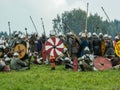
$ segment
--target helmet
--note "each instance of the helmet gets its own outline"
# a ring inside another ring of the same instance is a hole
[[[64,52],[65,52],[69,49],[66,48],[64,48]]]
[[[99,36],[104,35],[101,33],[99,33]]]
[[[63,36],[63,34],[61,33],[59,33],[58,36]]]
[[[85,37],[85,33],[82,33],[81,37]]]
[[[86,46],[84,50],[85,54],[86,54],[90,53],[90,49],[87,47]]]
[[[92,35],[91,32],[90,32],[87,34],[87,35],[89,39]]]
[[[98,35],[94,32],[93,35],[96,36]]]
[[[19,55],[16,51],[14,54],[14,56],[18,56]]]
[[[117,36],[115,36],[115,39],[119,39],[119,37]]]
[[[107,37],[110,39],[112,39],[112,36],[110,35]]]
[[[108,38],[108,34],[106,34],[105,33],[104,38]]]
[[[69,32],[69,35],[73,35],[73,33],[71,32]]]
[[[82,34],[82,32],[79,32],[79,36],[83,35]]]

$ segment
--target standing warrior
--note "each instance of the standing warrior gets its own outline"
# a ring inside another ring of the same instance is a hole
[[[89,44],[85,34],[86,33],[82,33],[81,37],[80,48],[81,48],[80,57],[84,55],[84,49],[87,47],[89,47]]]
[[[97,34],[95,33],[93,33],[93,47],[94,55],[100,56],[101,54],[101,43],[100,39],[99,39]]]
[[[54,56],[50,55],[49,57],[49,61],[51,66],[51,70],[55,70],[56,64],[56,58]],[[53,31],[54,32],[50,32],[50,37],[55,37],[55,32]]]
[[[33,54],[35,52],[41,53],[40,52],[42,48],[42,44],[40,39],[38,35],[37,34],[33,34],[30,39],[29,41],[30,45],[30,50]]]
[[[79,42],[73,33],[70,32],[69,35],[70,35],[69,40],[69,44],[71,48],[71,55],[72,59],[76,57],[78,57],[79,44]]]
[[[106,49],[105,56],[108,57],[115,56],[114,48],[113,45],[112,36],[108,36],[108,38],[106,42]]]

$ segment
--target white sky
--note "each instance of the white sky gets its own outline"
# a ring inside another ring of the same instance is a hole
[[[11,23],[11,30],[20,30],[24,32],[25,32],[24,28],[27,27],[29,32],[35,32],[35,30],[33,26],[31,21],[30,20],[29,16],[33,16],[32,17],[37,28],[39,33],[43,33],[42,25],[41,24],[41,20],[40,18],[42,17],[44,22],[46,33],[49,34],[49,31],[52,30],[52,19],[58,15],[56,14],[60,14],[67,10],[68,11],[69,11],[75,8],[77,9],[80,8],[83,10],[87,10],[86,9],[87,2],[89,2],[89,13],[93,13],[91,14],[98,13],[104,19],[106,19],[106,17],[101,8],[101,6],[103,6],[108,15],[111,21],[112,20],[116,19],[120,20],[120,14],[119,10],[120,6],[120,1],[118,0],[0,0],[0,31],[9,31],[8,28],[8,21],[12,22]]]

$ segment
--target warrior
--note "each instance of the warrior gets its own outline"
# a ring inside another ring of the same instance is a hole
[[[114,51],[112,38],[111,36],[108,36],[108,39],[106,41],[106,49],[105,56],[108,57],[113,56],[114,55],[115,57],[115,52]]]
[[[67,33],[66,36],[66,47],[68,48],[68,52],[71,57],[71,45],[69,41],[70,37],[70,33]]]
[[[81,50],[80,53],[80,57],[84,55],[84,49],[87,47],[89,47],[89,44],[87,39],[84,32],[83,34],[82,32],[80,45]]]
[[[49,61],[51,66],[51,70],[55,70],[56,64],[56,60],[55,56],[49,55],[51,56],[47,56],[49,57]],[[55,37],[55,32],[53,31],[50,32],[50,37]]]
[[[59,32],[58,37],[61,41],[62,40],[63,43],[66,47],[66,41],[64,36],[61,32],[60,34]]]
[[[8,46],[9,46],[11,50],[18,44],[20,43],[20,36],[19,32],[16,31],[14,34],[14,36],[9,39],[8,42]]]
[[[42,37],[40,38],[43,45],[44,45],[47,39],[46,35],[42,34]]]
[[[100,56],[101,54],[101,42],[96,33],[93,33],[93,49],[94,55]]]
[[[4,35],[2,35],[0,41],[0,48],[5,48],[5,39]]]
[[[26,62],[19,59],[18,56],[19,54],[18,53],[14,53],[14,57],[12,58],[10,63],[11,69],[16,70],[25,70],[30,69],[30,63],[26,63]]]
[[[32,53],[37,52],[40,54],[40,52],[42,48],[42,44],[40,39],[38,35],[37,34],[33,34],[30,39],[29,41],[30,45],[30,50]]]
[[[38,52],[34,52],[33,56],[34,60],[33,62],[34,64],[41,65],[43,62],[42,56],[40,59]]]
[[[88,48],[89,48],[91,53],[93,53],[93,48],[92,39],[92,35],[90,31],[87,35],[88,43]]]
[[[4,55],[5,43],[5,39],[4,35],[2,35],[0,41],[0,57],[2,58]]]
[[[113,42],[113,45],[115,49],[116,44],[119,40],[119,37],[117,36],[115,36],[115,38]]]
[[[71,55],[72,59],[76,57],[78,57],[79,44],[79,42],[73,33],[70,32],[69,42],[71,49]]]
[[[73,69],[73,63],[71,59],[72,58],[66,57],[64,61],[65,65],[65,69]]]
[[[35,39],[35,34],[32,34],[29,40],[30,46],[30,52],[33,53],[34,53],[35,47],[35,43],[34,45]]]
[[[4,71],[3,70],[6,65],[5,63],[1,58],[0,63],[0,71]]]
[[[92,54],[91,53],[88,47],[87,46],[84,50],[84,54],[85,53],[82,57],[78,58],[80,69],[80,70],[85,71],[92,71],[93,69],[93,65],[94,55]]]
[[[40,54],[38,55],[41,55],[42,45],[42,43],[39,36],[37,35],[36,34],[36,38],[35,42],[37,49],[36,51]]]

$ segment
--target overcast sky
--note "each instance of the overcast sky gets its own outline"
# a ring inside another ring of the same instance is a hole
[[[87,2],[89,2],[89,13],[93,13],[91,14],[98,13],[104,19],[106,19],[106,17],[101,8],[101,6],[103,6],[108,15],[111,21],[112,20],[116,19],[120,20],[120,14],[119,10],[120,6],[120,1],[118,0],[0,0],[0,31],[9,31],[8,28],[8,21],[12,22],[11,23],[11,30],[20,30],[24,32],[25,32],[24,28],[27,27],[30,33],[35,32],[35,30],[30,20],[29,16],[33,16],[32,17],[37,28],[39,33],[43,33],[42,25],[41,24],[41,20],[40,18],[42,17],[44,22],[46,33],[49,34],[49,31],[53,29],[52,26],[52,19],[58,14],[60,14],[64,12],[65,11],[69,11],[75,8],[77,9],[79,8],[83,10],[86,10]]]

